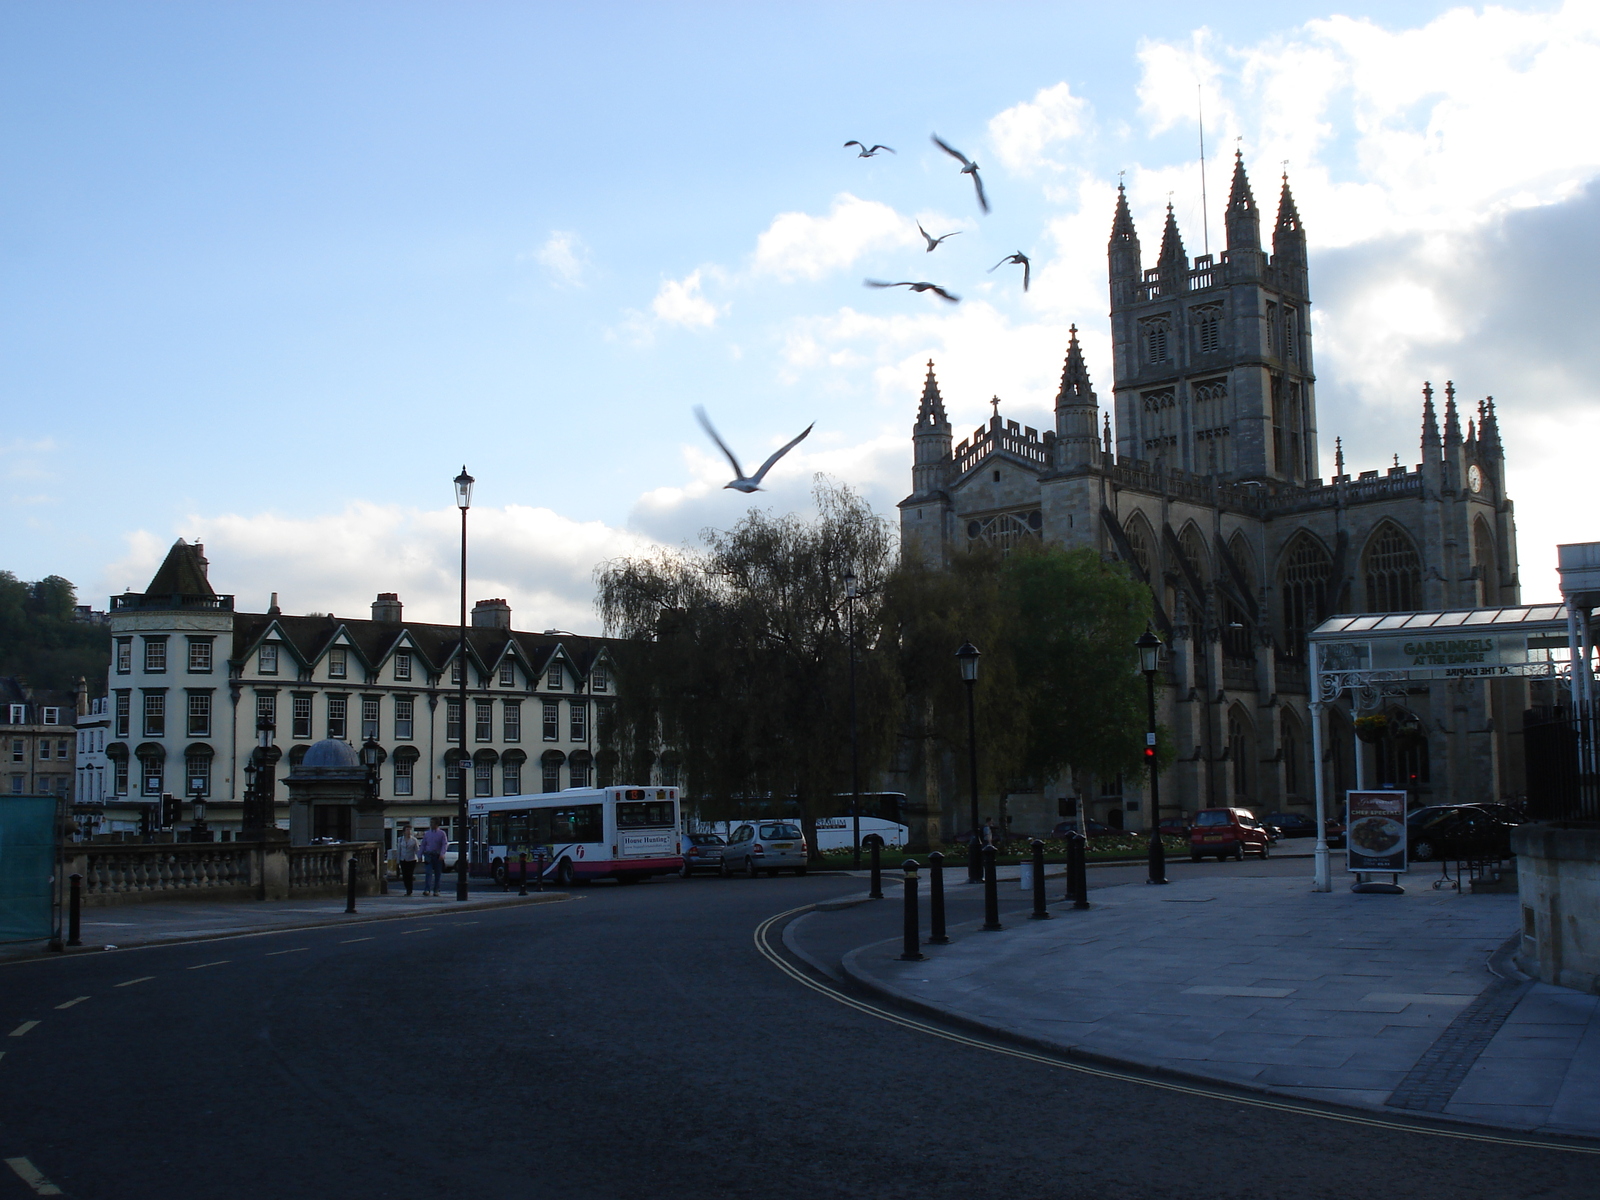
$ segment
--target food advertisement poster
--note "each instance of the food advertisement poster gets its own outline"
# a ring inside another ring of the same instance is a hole
[[[1347,871],[1355,872],[1404,873],[1407,869],[1406,791],[1348,791],[1347,796]]]

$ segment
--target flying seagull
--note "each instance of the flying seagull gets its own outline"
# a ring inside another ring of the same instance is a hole
[[[891,147],[879,144],[868,147],[863,143],[852,139],[844,144],[845,149],[851,146],[859,147],[858,157],[867,158],[875,156],[880,151],[897,152]]]
[[[928,234],[926,230],[918,223],[918,229],[927,242],[927,252],[931,252],[940,244],[949,237],[956,235],[963,231],[958,230],[935,238]]]
[[[949,302],[959,302],[959,297],[930,282],[916,282],[908,281],[890,282],[868,279],[864,281],[866,286],[878,288],[886,288],[902,286],[908,287],[914,292],[930,291]]]
[[[968,159],[963,153],[950,146],[936,135],[932,135],[932,141],[948,154],[963,164],[961,173],[971,175],[975,186],[980,207],[986,214],[990,209],[978,171],[979,167],[977,163]]]
[[[1024,265],[1024,292],[1028,291],[1031,273],[1030,260],[1025,254],[1018,252],[1003,259],[993,267],[989,268],[990,274],[1001,265],[1010,263]]]
[[[785,454],[806,437],[814,426],[810,425],[800,434],[770,456],[752,476],[746,477],[742,467],[733,453],[723,441],[710,422],[703,408],[697,406],[694,411],[701,425],[726,456],[735,474],[735,478],[723,487],[749,493],[761,490],[760,485],[766,474]]]

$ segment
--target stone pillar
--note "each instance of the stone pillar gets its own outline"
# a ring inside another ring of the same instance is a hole
[[[1538,823],[1518,826],[1511,833],[1511,847],[1517,858],[1518,890],[1521,903],[1521,940],[1517,963],[1529,974],[1547,983],[1590,993],[1600,993],[1600,827],[1577,828]]]

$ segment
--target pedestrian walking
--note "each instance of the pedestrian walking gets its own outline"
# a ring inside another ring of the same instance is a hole
[[[442,879],[444,853],[448,844],[448,835],[440,826],[439,819],[434,819],[431,828],[422,836],[420,848],[424,858],[425,871],[423,896],[439,896]]]
[[[982,843],[985,845],[995,845],[995,834],[994,819],[991,817],[986,819],[982,828]]]
[[[409,824],[399,827],[396,845],[396,853],[400,876],[407,896],[411,896],[413,892],[416,867],[421,854],[420,842],[412,832]]]

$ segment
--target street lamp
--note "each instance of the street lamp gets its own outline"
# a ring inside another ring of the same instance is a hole
[[[849,647],[850,731],[854,866],[858,871],[861,867],[860,794],[859,779],[859,754],[856,681],[855,602],[858,595],[857,578],[852,567],[847,567],[843,578],[847,605]]]
[[[979,813],[974,690],[978,672],[979,650],[969,641],[963,643],[956,653],[962,679],[966,686],[969,744],[970,816],[971,839],[969,843],[968,864],[969,883],[982,883],[982,869],[979,859]]]
[[[1142,671],[1147,683],[1147,730],[1144,754],[1149,770],[1149,809],[1150,831],[1148,854],[1148,882],[1152,884],[1164,884],[1168,882],[1165,877],[1164,847],[1161,838],[1159,810],[1159,772],[1157,754],[1157,733],[1155,699],[1155,678],[1159,665],[1159,656],[1163,643],[1149,626],[1136,642]]]
[[[454,479],[456,501],[461,513],[460,593],[458,664],[459,672],[458,776],[457,855],[457,902],[468,901],[468,878],[467,719],[467,517],[474,481],[463,466],[461,474]]]
[[[205,794],[207,779],[203,776],[196,775],[189,778],[189,789],[191,793],[193,820],[190,837],[192,842],[203,842],[209,840],[204,819],[206,803]]]
[[[252,833],[259,833],[263,824],[258,811],[259,801],[256,792],[258,768],[253,758],[247,761],[243,771],[246,782],[243,816],[241,824],[241,833],[247,841]]]

